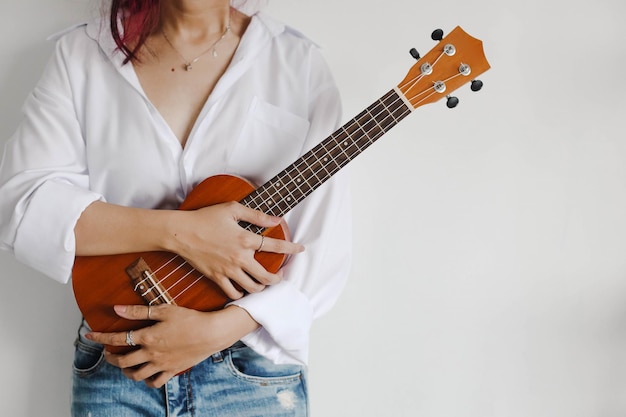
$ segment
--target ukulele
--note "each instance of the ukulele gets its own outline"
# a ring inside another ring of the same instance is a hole
[[[458,99],[447,94],[471,81],[471,90],[479,91],[483,83],[474,78],[491,68],[484,55],[482,43],[457,27],[444,38],[440,29],[433,32],[432,38],[440,43],[421,59],[415,48],[410,53],[417,61],[399,84],[259,188],[238,177],[219,175],[208,178],[195,187],[180,206],[179,210],[192,210],[229,201],[237,201],[246,206],[276,216],[281,217],[418,107],[446,98],[448,108],[456,107]],[[174,304],[201,311],[213,311],[221,308],[230,301],[220,288],[181,257],[170,252],[144,252],[102,256],[79,256],[75,258],[72,274],[73,291],[80,311],[91,328],[99,332],[118,332],[138,329],[150,325],[152,321],[133,321],[124,319],[114,314],[113,305],[143,305]],[[255,259],[271,272],[278,272],[287,255],[267,252],[255,252]],[[278,239],[288,239],[288,229],[284,223],[272,228],[263,228],[242,222],[241,226],[255,233]],[[132,348],[108,346],[113,353],[124,353]]]

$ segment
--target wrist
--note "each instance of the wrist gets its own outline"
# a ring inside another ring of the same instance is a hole
[[[162,223],[162,230],[159,236],[160,245],[163,250],[174,253],[180,254],[184,247],[182,236],[182,229],[181,225],[185,222],[184,216],[190,214],[180,210],[168,210],[163,212],[164,218]]]
[[[216,336],[219,339],[222,349],[229,347],[246,335],[261,327],[245,309],[234,305],[230,305],[221,310],[207,313],[211,318],[211,325],[207,326],[205,336],[208,342],[215,341]]]

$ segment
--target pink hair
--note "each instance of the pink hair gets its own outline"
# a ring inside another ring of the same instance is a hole
[[[138,60],[138,52],[145,42],[148,37],[157,27],[159,23],[160,13],[160,0],[111,0],[110,18],[110,26],[113,38],[116,44],[126,57],[126,62]],[[119,21],[119,16],[123,16],[123,32],[120,32]]]

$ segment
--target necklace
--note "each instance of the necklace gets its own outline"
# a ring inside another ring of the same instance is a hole
[[[164,30],[162,28],[161,32],[164,38],[171,48],[182,58],[183,62],[183,68],[187,71],[192,70],[194,64],[210,51],[212,51],[212,55],[215,59],[218,55],[216,50],[216,46],[226,37],[231,28],[229,19],[221,36],[221,37],[216,40],[210,47],[195,58],[191,60],[187,60],[174,46],[167,36]]]

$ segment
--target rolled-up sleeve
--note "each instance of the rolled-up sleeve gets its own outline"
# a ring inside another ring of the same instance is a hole
[[[85,158],[85,144],[75,109],[62,46],[58,43],[40,81],[23,105],[23,120],[10,140],[6,144],[0,169],[0,216],[0,242],[2,249],[13,251],[17,259],[59,282],[67,282],[70,277],[75,251],[74,227],[83,210],[94,201],[103,197],[89,190],[89,181]]]

